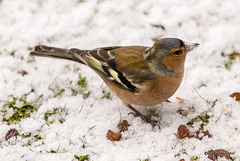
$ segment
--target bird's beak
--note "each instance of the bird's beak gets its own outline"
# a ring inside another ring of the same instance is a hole
[[[187,53],[198,47],[200,44],[198,43],[190,43],[184,42],[185,46],[185,52]]]

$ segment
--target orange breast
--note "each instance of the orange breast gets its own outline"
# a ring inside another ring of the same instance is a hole
[[[104,80],[107,85],[116,96],[120,98],[123,102],[123,103],[136,105],[147,106],[151,106],[159,104],[163,102],[173,95],[176,92],[180,85],[183,77],[183,74],[177,74],[179,75],[168,77],[158,77],[157,79],[150,81],[147,83],[141,88],[139,93],[134,93],[123,89],[113,85],[112,83],[105,80]]]

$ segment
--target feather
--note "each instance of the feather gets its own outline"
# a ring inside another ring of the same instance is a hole
[[[130,90],[128,91],[135,92],[139,92],[141,85],[146,82],[146,81],[155,79],[156,77],[154,74],[148,71],[143,69],[137,68],[133,65],[134,69],[131,69],[127,67],[122,67],[120,63],[119,65],[116,61],[116,55],[121,56],[121,55],[122,54],[117,51],[122,48],[127,48],[125,47],[121,47],[118,46],[114,47],[109,47],[99,48],[92,50],[85,50],[71,49],[73,55],[77,58],[84,62],[85,62],[85,64],[92,68],[96,73],[106,80],[111,82],[123,89]]]

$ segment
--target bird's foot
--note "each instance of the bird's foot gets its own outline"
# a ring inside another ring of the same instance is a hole
[[[160,122],[158,120],[152,119],[151,115],[150,117],[148,117],[146,116],[141,113],[134,108],[129,104],[125,105],[134,112],[130,112],[129,114],[133,114],[134,117],[139,117],[145,122],[151,124],[151,125],[154,129],[155,126],[158,126],[160,129]]]

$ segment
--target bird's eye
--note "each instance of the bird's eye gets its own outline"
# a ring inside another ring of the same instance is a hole
[[[182,54],[182,50],[176,50],[176,52],[175,50],[173,54],[178,55]]]

